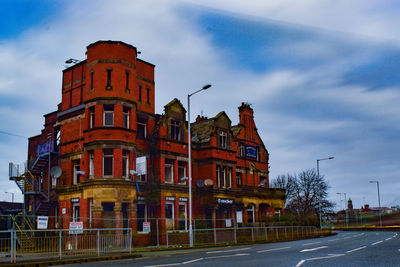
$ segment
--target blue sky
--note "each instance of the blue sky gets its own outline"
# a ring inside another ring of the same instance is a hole
[[[212,88],[193,99],[193,113],[213,116],[224,109],[234,124],[238,122],[238,107],[243,100],[251,103],[255,111],[256,125],[270,154],[271,180],[278,175],[316,167],[316,159],[335,156],[334,160],[321,162],[320,167],[330,186],[329,197],[340,209],[341,205],[337,192],[344,192],[353,199],[354,207],[360,207],[365,202],[377,207],[376,187],[367,181],[378,179],[381,183],[381,202],[385,205],[400,204],[399,162],[400,98],[400,21],[397,16],[400,6],[396,1],[319,1],[254,1],[245,4],[237,0],[203,1],[201,6],[195,1],[20,1],[1,1],[6,11],[0,20],[0,129],[20,136],[13,136],[0,133],[0,176],[0,199],[12,199],[5,191],[18,193],[18,189],[8,179],[8,162],[22,162],[26,159],[27,145],[26,137],[39,134],[43,124],[43,115],[55,110],[61,98],[61,76],[65,60],[69,58],[84,59],[86,45],[99,40],[120,40],[138,47],[142,59],[156,64],[156,111],[161,114],[165,104],[176,96],[185,104],[186,95],[207,83],[213,84]]]

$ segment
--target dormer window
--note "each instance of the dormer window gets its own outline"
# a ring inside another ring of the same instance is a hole
[[[220,131],[219,134],[219,147],[223,149],[226,149],[227,147],[227,133],[224,131]]]
[[[181,140],[181,121],[171,120],[170,130],[171,134],[171,139],[179,141]]]

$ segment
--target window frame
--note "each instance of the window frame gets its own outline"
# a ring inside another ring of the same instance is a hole
[[[242,173],[237,171],[236,174],[236,185],[242,185],[243,181],[242,180]]]
[[[91,129],[95,127],[95,107],[93,106],[89,108],[89,128]]]
[[[114,160],[113,149],[103,149],[103,177],[113,177],[114,171]],[[106,158],[111,158],[111,174],[105,174],[105,162]],[[107,152],[109,152],[112,151],[112,153],[108,154],[104,154]]]
[[[129,129],[130,127],[130,113],[131,109],[129,107],[125,106],[123,106],[123,127]]]
[[[76,185],[80,183],[80,174],[76,173],[79,171],[80,171],[80,162],[78,159],[77,161],[73,161],[73,185]]]
[[[107,68],[106,71],[107,74],[106,79],[106,90],[112,90],[111,79],[112,75],[112,68]]]
[[[147,136],[147,121],[148,120],[144,119],[138,117],[137,120],[137,127],[136,136],[140,138],[146,138]],[[142,132],[140,131],[139,130],[139,124],[142,128],[143,126],[143,136],[140,134],[138,134]]]
[[[94,176],[94,151],[90,151],[89,154],[89,178],[93,178]]]
[[[164,168],[164,177],[165,183],[172,184],[174,183],[174,161],[170,159],[165,159]],[[171,169],[170,170],[170,180],[167,181],[167,168]]]
[[[182,137],[182,122],[178,120],[171,119],[170,124],[170,138],[177,141],[181,141]]]
[[[186,184],[186,181],[181,181],[181,178],[183,177],[187,177],[187,162],[182,161],[178,161],[178,183],[182,184]],[[182,170],[183,168],[183,176],[181,176],[180,178],[180,170]]]
[[[122,153],[122,177],[125,178],[129,178],[129,151],[127,150],[123,150]]]
[[[112,105],[103,105],[103,126],[106,127],[113,127],[114,125],[114,106]],[[107,124],[106,121],[106,116],[109,115],[110,113],[112,117],[111,118],[112,121],[111,124]]]
[[[226,131],[220,130],[219,133],[219,148],[223,149],[227,149],[228,148],[227,143],[227,138],[228,140],[227,133]]]

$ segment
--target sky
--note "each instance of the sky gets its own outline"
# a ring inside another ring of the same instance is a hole
[[[306,169],[316,168],[317,160],[333,156],[333,160],[320,161],[320,171],[330,186],[328,198],[337,204],[336,209],[344,208],[343,193],[352,199],[355,209],[367,204],[378,207],[377,188],[370,180],[379,180],[382,206],[400,205],[400,57],[400,5],[399,1],[373,0],[334,1],[320,0],[257,0],[245,2],[236,0],[198,1],[141,0],[129,1],[54,1],[2,0],[3,13],[0,20],[0,200],[10,201],[13,192],[17,201],[23,200],[19,190],[8,178],[8,162],[21,163],[27,159],[27,138],[39,134],[44,124],[43,115],[55,110],[61,99],[61,80],[66,58],[85,59],[86,46],[99,40],[118,40],[134,45],[141,53],[140,58],[155,64],[156,112],[161,114],[165,105],[176,96],[186,106],[186,96],[209,82],[213,87],[191,98],[192,119],[198,114],[211,117],[222,111],[226,112],[234,124],[238,123],[238,108],[242,102],[250,103],[255,113],[256,126],[270,155],[270,180],[281,174],[294,174]]]

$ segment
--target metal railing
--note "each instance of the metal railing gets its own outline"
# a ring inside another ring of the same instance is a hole
[[[68,229],[36,230],[10,230],[0,231],[0,262],[7,262],[16,263],[18,258],[20,260],[44,259],[55,258],[61,259],[65,257],[80,255],[93,255],[98,256],[118,252],[131,252],[132,244],[132,228],[104,228],[102,229],[83,229],[79,232],[72,232]],[[30,245],[24,245],[24,243],[18,243],[18,234],[24,233],[30,237]]]
[[[241,227],[233,226],[235,227],[225,228],[199,229],[193,230],[194,234],[194,245],[207,245],[230,244],[234,244],[248,242],[266,242],[287,241],[315,237],[322,234],[319,228],[312,226],[281,226],[261,227],[263,226],[255,227]],[[189,235],[188,231],[182,230],[168,230],[166,233],[166,243],[167,247],[174,246],[180,247],[183,246],[189,246]]]

